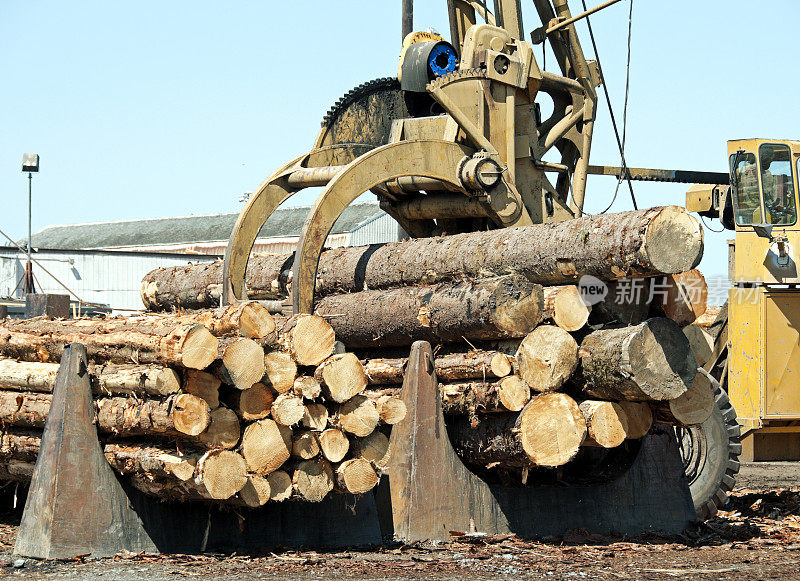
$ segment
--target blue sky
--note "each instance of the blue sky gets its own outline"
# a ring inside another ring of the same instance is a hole
[[[38,152],[42,158],[42,172],[34,178],[34,230],[53,224],[240,211],[239,195],[255,188],[275,167],[310,147],[326,109],[345,91],[365,80],[395,74],[400,41],[399,1],[209,2],[105,2],[40,0],[35,2],[2,2],[0,9],[0,188],[4,201],[0,227],[15,238],[24,237],[27,227],[27,177],[19,171],[23,152]],[[634,166],[725,171],[726,140],[743,137],[800,138],[800,121],[792,106],[800,85],[793,56],[800,2],[774,0],[767,11],[759,3],[734,0],[704,2],[635,0],[627,159]],[[628,0],[595,15],[592,20],[613,102],[620,118],[624,86]],[[592,163],[618,164],[619,158],[604,104],[595,130]],[[634,184],[640,206],[683,203],[686,187],[681,185]],[[415,28],[448,31],[445,0],[416,0]],[[726,275],[726,234],[707,233],[703,271],[710,276]],[[596,211],[608,205],[615,180],[594,176],[587,187],[587,210]],[[532,4],[523,0],[526,31],[539,26]],[[627,191],[622,189],[613,210],[631,208]],[[584,24],[579,28],[587,56],[592,52]],[[570,0],[574,14],[580,11],[580,1]]]

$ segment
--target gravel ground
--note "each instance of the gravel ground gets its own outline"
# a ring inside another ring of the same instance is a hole
[[[20,515],[18,510],[0,515],[0,577],[37,580],[44,579],[99,579],[164,581],[196,576],[211,580],[252,579],[423,579],[672,579],[683,578],[725,580],[783,579],[800,578],[800,515],[800,462],[743,465],[739,485],[727,507],[715,518],[682,535],[648,535],[636,538],[613,538],[572,531],[563,536],[540,542],[523,541],[511,535],[488,537],[479,535],[459,537],[446,544],[424,544],[387,546],[368,551],[326,552],[278,550],[256,555],[170,555],[121,554],[110,559],[78,559],[67,562],[43,562],[13,559],[11,552]]]

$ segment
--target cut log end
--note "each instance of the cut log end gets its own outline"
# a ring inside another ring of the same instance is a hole
[[[268,387],[261,383],[257,383],[250,388],[239,392],[238,399],[238,411],[244,421],[252,421],[266,418],[269,414],[273,405],[274,397],[272,391]]]
[[[316,399],[321,393],[321,385],[315,378],[308,376],[297,377],[294,383],[292,391],[297,395],[310,400]]]
[[[292,478],[294,490],[305,499],[312,502],[320,502],[333,490],[334,484],[334,474],[329,462],[321,458],[299,462],[295,468]]]
[[[288,473],[282,470],[275,470],[266,477],[270,487],[270,501],[280,502],[287,500],[291,497],[293,488],[292,484],[292,480]]]
[[[221,451],[209,451],[198,463],[198,474],[196,478],[198,484],[202,484],[210,498],[220,500],[228,499],[241,490],[247,482],[247,468],[244,458],[238,453],[227,450]]]
[[[256,508],[265,504],[270,500],[272,493],[268,478],[260,475],[248,475],[246,484],[239,492],[239,496],[247,507]]]
[[[290,355],[286,353],[278,351],[268,352],[264,357],[264,361],[266,377],[267,382],[279,393],[284,393],[288,392],[293,388],[297,374],[297,365]]]
[[[191,369],[203,369],[209,366],[217,357],[219,340],[213,336],[209,330],[198,324],[188,331],[184,340],[181,351],[181,361],[184,366]]]
[[[529,282],[524,277],[516,276],[499,278],[500,283],[489,299],[492,306],[495,326],[509,337],[523,337],[534,329],[543,318],[543,290],[541,286]]]
[[[715,406],[714,388],[709,377],[706,372],[700,370],[697,374],[689,389],[681,396],[669,401],[669,410],[673,418],[679,423],[686,426],[703,424],[710,416]]]
[[[607,448],[613,448],[622,444],[627,436],[628,427],[627,417],[622,406],[614,402],[587,400],[580,403],[579,407],[586,421],[588,435],[597,445]]]
[[[502,378],[508,376],[513,370],[512,364],[510,358],[505,354],[500,352],[492,354],[490,362],[490,368],[491,372],[495,377]]]
[[[587,324],[591,311],[591,307],[585,303],[577,286],[569,285],[560,288],[555,294],[552,300],[552,319],[555,324],[566,331],[573,332],[580,330]]]
[[[186,370],[183,388],[186,393],[194,395],[206,401],[212,409],[219,407],[219,388],[221,384],[220,380],[212,374],[203,371],[195,370]]]
[[[711,334],[698,324],[691,324],[683,328],[684,335],[687,337],[691,349],[695,356],[699,367],[703,367],[710,359],[714,350],[714,341]]]
[[[242,338],[234,341],[226,345],[222,358],[223,364],[234,386],[241,390],[248,389],[261,380],[265,373],[265,358],[263,348],[253,340]]]
[[[325,361],[317,369],[315,376],[322,384],[325,395],[334,402],[341,403],[362,392],[367,387],[367,378],[362,364],[356,355],[351,352],[332,356]]]
[[[303,427],[318,431],[324,430],[327,426],[329,414],[327,408],[322,404],[316,403],[306,404],[301,423]]]
[[[272,405],[271,412],[272,418],[279,424],[285,426],[291,426],[301,421],[305,413],[305,407],[301,398],[291,394],[281,394],[275,400]]]
[[[518,421],[519,437],[523,448],[530,461],[538,466],[553,467],[564,465],[576,455],[587,433],[586,421],[577,403],[567,395],[560,393],[548,393],[533,398],[522,412]]]
[[[247,426],[242,437],[242,453],[246,461],[248,470],[257,474],[268,474],[279,468],[290,457],[292,444],[291,429],[280,425],[270,419],[263,419]]]
[[[407,408],[402,399],[392,396],[381,396],[375,402],[377,407],[378,413],[382,422],[388,425],[393,425],[398,423],[406,417],[407,412]]]
[[[388,437],[380,431],[376,431],[365,438],[356,440],[355,447],[355,456],[366,460],[373,464],[377,470],[382,471],[388,467],[390,456],[390,442]]]
[[[239,332],[241,336],[248,338],[263,338],[268,336],[274,332],[276,327],[274,319],[267,309],[259,303],[255,302],[249,302],[242,307],[239,316]]]
[[[649,431],[653,422],[653,414],[651,408],[647,403],[639,402],[634,402],[622,401],[618,404],[624,409],[627,420],[628,428],[627,439],[638,439],[644,437]]]
[[[507,409],[511,411],[521,411],[529,401],[531,396],[531,390],[527,383],[519,377],[515,375],[503,378],[498,384],[497,390],[499,399],[502,405]]]
[[[318,437],[319,445],[323,455],[328,460],[333,463],[339,462],[344,459],[350,448],[350,442],[346,435],[340,430],[331,428],[323,431]]]
[[[337,469],[337,483],[340,489],[351,494],[362,494],[374,488],[378,484],[379,477],[372,465],[369,461],[361,458],[355,458],[344,461]]]
[[[359,437],[365,437],[374,431],[380,419],[376,404],[367,397],[360,395],[356,395],[339,406],[338,415],[338,420],[341,430]]]
[[[315,366],[320,364],[334,352],[335,333],[332,327],[324,318],[314,315],[297,315],[292,327],[288,333],[285,342],[290,354],[299,366]]]
[[[676,206],[668,206],[661,209],[657,216],[653,217],[648,224],[645,235],[644,250],[647,257],[655,269],[666,274],[676,274],[693,269],[701,260],[703,253],[703,231],[699,221],[684,209]]]
[[[551,325],[542,325],[527,335],[520,344],[516,356],[520,377],[536,392],[546,392],[559,389],[575,370],[578,363],[578,344],[572,336],[561,328]]]
[[[211,409],[207,402],[199,397],[189,394],[181,394],[175,397],[172,415],[172,419],[175,429],[184,434],[191,436],[197,436],[207,429],[211,421]]]
[[[306,460],[316,457],[320,452],[320,446],[316,436],[312,431],[298,432],[293,439],[292,451],[292,455],[300,458]]]
[[[239,442],[241,431],[239,420],[236,414],[233,410],[223,407],[219,407],[211,412],[211,421],[206,431],[200,434],[199,438],[202,443],[209,448],[230,449],[234,448]]]

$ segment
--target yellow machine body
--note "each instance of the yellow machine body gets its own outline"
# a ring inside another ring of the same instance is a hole
[[[800,258],[800,224],[798,220],[798,163],[800,159],[800,141],[749,139],[730,141],[728,147],[735,238],[729,244],[729,270],[733,288],[729,291],[727,344],[728,348],[728,394],[743,430],[743,460],[781,460],[800,459],[800,292],[797,262]]]

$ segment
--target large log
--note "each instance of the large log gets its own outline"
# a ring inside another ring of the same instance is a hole
[[[365,348],[409,345],[418,339],[439,343],[461,342],[465,340],[489,340],[525,336],[541,321],[543,306],[543,293],[541,287],[518,275],[500,277],[452,284],[444,283],[433,286],[407,287],[389,290],[372,290],[326,297],[317,302],[316,313],[329,317],[337,339],[349,348]]]
[[[697,364],[686,337],[679,326],[673,321],[665,318],[654,318],[635,326],[598,330],[586,336],[580,346],[580,358],[584,392],[591,396],[606,400],[661,401],[677,398],[687,390],[697,373]]]
[[[180,376],[175,370],[157,365],[125,365],[105,364],[103,365],[89,365],[89,371],[93,392],[97,395],[107,395],[134,394],[142,396],[167,396],[178,392],[181,388]],[[52,390],[59,367],[59,363],[46,363],[19,361],[12,359],[1,359],[0,364],[0,389],[50,393]]]
[[[221,377],[225,382],[241,390],[249,389],[263,378],[266,372],[264,351],[261,345],[252,339],[242,338],[224,338],[219,343],[219,351],[218,355],[222,362]]]
[[[329,322],[319,316],[306,314],[298,314],[290,317],[282,316],[276,316],[274,320],[276,327],[274,332],[262,340],[262,344],[268,349],[275,350],[282,350],[289,354],[298,365],[305,366],[314,366],[319,364],[333,353],[335,340],[334,331]]]
[[[102,319],[85,319],[53,320],[42,318],[24,320],[6,319],[0,322],[0,354],[22,360],[59,362],[65,345],[75,342],[84,344],[92,360],[109,361],[123,363],[158,363],[166,365],[177,365],[194,369],[203,369],[212,363],[217,356],[218,340],[203,326],[195,323],[187,324],[176,323],[171,318],[150,315],[138,317]]]
[[[709,375],[704,369],[699,369],[697,374],[689,389],[679,397],[667,402],[662,402],[654,406],[655,418],[659,422],[686,426],[702,424],[709,418],[715,406],[715,398],[714,389]]]
[[[437,380],[444,382],[456,382],[474,379],[490,380],[504,378],[512,372],[512,362],[509,355],[496,351],[473,350],[465,353],[451,353],[437,356],[434,362]],[[391,385],[402,384],[404,379],[404,370],[407,363],[407,358],[371,358],[363,362],[364,369],[369,385]]]
[[[455,450],[466,463],[486,467],[495,466],[524,468],[534,466],[554,467],[564,465],[576,455],[587,434],[586,422],[577,403],[564,393],[549,393],[534,397],[520,414],[490,414],[456,418],[449,426],[448,433]]]
[[[276,327],[274,319],[265,306],[256,302],[250,301],[243,301],[224,307],[220,307],[216,309],[182,313],[175,318],[178,322],[202,324],[215,336],[239,336],[247,338],[260,338],[267,337],[274,332]]]
[[[696,266],[702,257],[703,235],[700,223],[683,208],[671,206],[611,214],[588,216],[561,222],[432,238],[423,238],[374,246],[327,250],[320,257],[316,286],[317,296],[436,282],[461,278],[520,273],[534,282],[546,285],[574,284],[584,273],[605,280],[685,272]],[[142,297],[146,307],[156,309],[215,307],[218,303],[222,279],[221,263],[155,270],[144,277]],[[288,295],[292,255],[275,257],[255,256],[250,259],[246,281],[251,298],[282,298]]]

